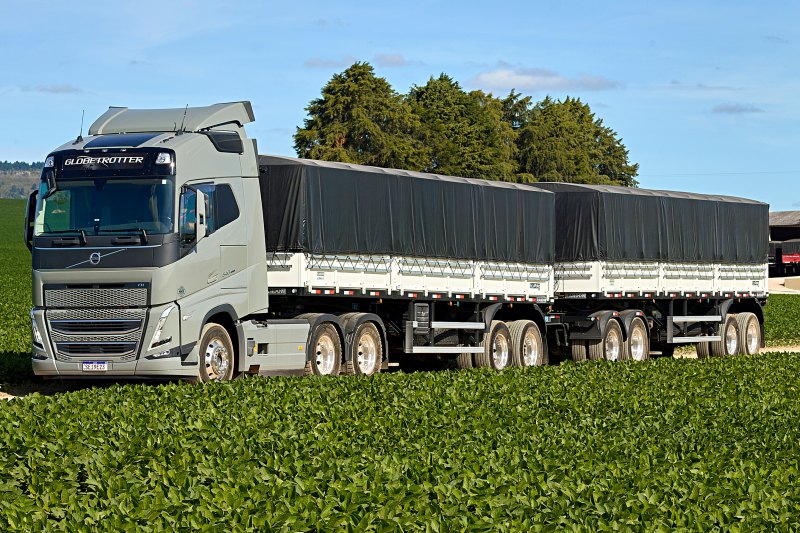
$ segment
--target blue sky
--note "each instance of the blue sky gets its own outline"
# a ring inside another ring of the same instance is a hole
[[[83,109],[87,126],[110,105],[134,107],[178,107],[244,99],[253,101],[257,121],[247,129],[258,140],[261,153],[293,155],[291,135],[305,116],[304,108],[330,78],[356,60],[369,61],[400,93],[444,71],[468,89],[481,89],[504,96],[512,87],[539,100],[547,95],[580,97],[623,138],[633,161],[640,163],[640,186],[751,197],[771,203],[773,210],[800,209],[800,102],[800,3],[787,1],[759,2],[510,1],[498,2],[407,0],[403,2],[347,1],[260,2],[114,1],[53,2],[4,0],[0,2],[0,117],[0,160],[42,160],[49,150],[77,134]]]

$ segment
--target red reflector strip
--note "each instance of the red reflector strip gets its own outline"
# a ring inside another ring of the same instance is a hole
[[[626,296],[630,297],[634,297],[634,294],[632,293],[628,293],[628,295]]]
[[[465,295],[461,294],[456,294],[455,297],[457,299],[464,299],[465,297]]]
[[[434,299],[441,299],[442,295],[440,294],[433,294],[430,296]]]
[[[416,298],[418,295],[418,293],[414,293],[411,292],[407,293],[407,296],[412,298]]]
[[[496,296],[489,296],[488,299],[492,301],[497,301],[498,299],[498,297]]]
[[[645,293],[644,296],[649,298],[652,297],[652,293]]]
[[[354,295],[355,293],[355,291],[351,290],[342,290],[343,294],[348,295]]]
[[[676,293],[670,293],[669,296],[674,298],[675,297],[677,296]]]
[[[533,302],[537,302],[538,299],[536,297],[532,297],[528,299],[530,300],[529,301]]]
[[[380,292],[378,291],[369,291],[368,295],[369,294],[371,296],[379,296],[380,294]]]
[[[692,297],[693,295],[693,293],[686,293],[685,296],[688,297]]]
[[[334,294],[335,291],[331,289],[326,289],[325,291],[324,289],[324,294],[328,295],[333,294]]]

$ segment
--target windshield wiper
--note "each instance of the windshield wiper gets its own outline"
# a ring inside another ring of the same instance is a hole
[[[50,234],[62,234],[75,233],[79,234],[80,242],[83,246],[87,244],[86,234],[83,229],[68,229],[66,230],[45,231],[41,234],[45,235]]]
[[[132,234],[140,234],[143,244],[148,244],[148,239],[146,230],[142,228],[123,228],[121,229],[100,229],[98,233],[103,233]]]

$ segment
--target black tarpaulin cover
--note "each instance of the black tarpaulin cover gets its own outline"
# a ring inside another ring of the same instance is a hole
[[[556,261],[634,260],[683,262],[766,263],[769,237],[769,205],[751,200],[724,196],[639,189],[623,187],[559,183],[537,183],[536,187],[556,192]]]
[[[271,156],[259,156],[260,181],[267,251],[301,251],[320,254],[371,254],[531,263],[552,263],[554,258],[554,195],[536,188],[515,184],[444,176],[347,164]]]

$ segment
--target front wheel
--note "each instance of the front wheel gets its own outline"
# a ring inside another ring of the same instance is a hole
[[[234,371],[235,359],[235,354],[230,336],[226,329],[219,324],[209,323],[203,328],[199,345],[199,360],[200,358],[198,382],[226,381],[232,379]]]

